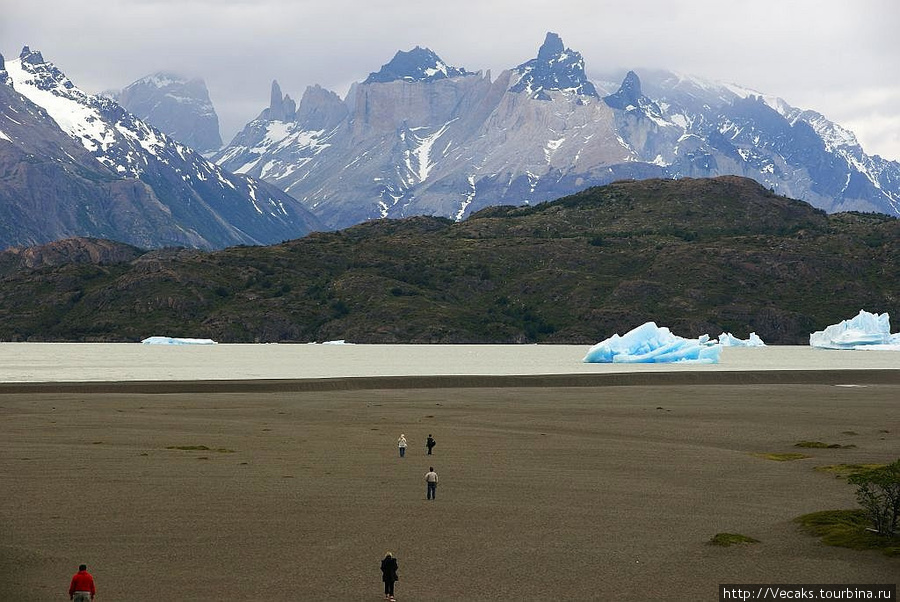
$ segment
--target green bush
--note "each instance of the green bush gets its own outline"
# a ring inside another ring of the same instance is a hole
[[[858,473],[850,476],[848,482],[857,486],[856,497],[867,517],[872,523],[879,534],[891,537],[898,533],[898,522],[900,522],[900,458],[889,465],[879,468]]]
[[[751,537],[740,534],[728,533],[722,532],[724,533],[718,533],[706,543],[713,545],[727,547],[734,545],[759,543],[759,540]]]

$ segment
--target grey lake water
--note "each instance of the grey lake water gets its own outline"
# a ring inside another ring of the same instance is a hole
[[[589,345],[385,345],[325,344],[226,344],[199,346],[87,343],[0,343],[0,383],[103,381],[163,381],[261,379],[299,379],[386,376],[501,375],[541,375],[683,371],[900,369],[900,351],[845,351],[816,349],[806,346],[725,347],[719,364],[587,364],[582,362]]]

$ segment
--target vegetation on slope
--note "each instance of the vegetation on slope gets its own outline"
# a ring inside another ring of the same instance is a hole
[[[802,202],[777,196],[749,179],[727,177],[712,179],[622,181],[534,207],[492,207],[458,223],[433,217],[372,221],[339,232],[319,233],[268,247],[235,247],[212,253],[183,250],[150,251],[132,260],[24,267],[20,253],[0,252],[0,340],[135,341],[151,335],[205,337],[223,342],[322,341],[444,343],[592,343],[652,319],[686,337],[728,331],[742,337],[755,330],[769,344],[807,344],[809,333],[865,310],[876,312],[895,310],[900,289],[900,221],[882,215],[853,213],[828,215]]]

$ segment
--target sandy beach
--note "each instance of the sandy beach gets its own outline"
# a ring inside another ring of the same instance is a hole
[[[389,549],[399,558],[398,600],[717,600],[719,583],[897,583],[900,563],[881,554],[830,547],[799,531],[791,519],[811,511],[856,507],[852,486],[817,467],[831,464],[889,462],[900,456],[900,376],[896,370],[797,371],[787,376],[767,370],[699,372],[673,380],[670,371],[629,378],[578,374],[536,381],[526,376],[368,379],[188,381],[0,384],[0,473],[6,494],[0,497],[0,598],[22,601],[65,599],[68,579],[83,561],[98,581],[98,600],[381,600],[379,561]],[[760,540],[759,544],[722,548],[706,544],[718,532],[740,533]],[[440,477],[436,501],[425,501],[424,474],[432,465]],[[806,440],[856,446],[842,449],[796,449],[793,444]],[[799,451],[810,458],[777,463],[756,455]],[[399,459],[395,442],[402,431],[411,443],[405,458]],[[431,432],[439,442],[432,457],[425,456],[424,440]]]

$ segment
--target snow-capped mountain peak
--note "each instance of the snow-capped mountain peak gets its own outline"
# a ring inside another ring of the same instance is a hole
[[[105,151],[115,142],[116,132],[100,115],[100,110],[116,104],[108,99],[90,96],[78,88],[53,64],[44,60],[40,52],[32,51],[25,45],[19,58],[6,62],[6,69],[14,89],[39,106],[43,107],[63,130],[81,142],[88,151]]]
[[[199,78],[190,78],[173,72],[158,72],[139,79],[120,91],[108,95],[131,113],[183,143],[201,152],[206,152],[218,149],[222,144],[217,116],[204,81]]]
[[[345,227],[367,219],[425,214],[461,219],[488,205],[535,203],[622,178],[707,177],[727,174],[751,177],[782,194],[805,200],[828,211],[855,210],[899,213],[900,165],[866,156],[849,133],[825,119],[794,108],[778,98],[760,95],[748,90],[666,72],[627,72],[620,84],[603,81],[604,103],[585,74],[581,55],[565,47],[560,36],[550,32],[534,58],[492,79],[484,76],[420,78],[427,64],[440,73],[438,57],[426,49],[402,52],[378,74],[352,86],[344,100],[321,88],[309,88],[300,100],[294,120],[281,121],[274,110],[287,99],[278,90],[267,109],[214,158],[224,168],[265,179],[292,194],[332,227]]]
[[[411,82],[420,81],[433,81],[446,78],[470,75],[475,75],[463,68],[459,68],[448,65],[430,49],[417,46],[409,51],[398,51],[390,62],[386,64],[377,72],[372,72],[363,83],[381,83],[399,80]]]
[[[580,53],[565,47],[561,39],[556,33],[548,32],[536,58],[519,65],[514,71],[518,76],[516,83],[510,87],[510,92],[525,93],[530,97],[539,100],[550,100],[549,91],[564,91],[580,95],[599,97],[594,85],[587,79],[584,69],[584,60]]]
[[[135,242],[152,246],[160,240],[175,241],[201,247],[213,247],[242,243],[256,244],[304,235],[316,221],[292,198],[270,185],[254,179],[229,173],[135,116],[111,99],[87,94],[72,83],[66,75],[39,53],[25,47],[18,59],[7,61],[5,65],[13,92],[43,109],[41,128],[57,127],[81,145],[98,164],[92,167],[105,180],[128,179],[141,188],[152,191],[149,195],[154,207],[142,209],[146,214],[161,213],[170,231],[158,239],[151,233],[142,234]],[[117,232],[120,240],[126,240],[138,226],[129,220],[140,220],[141,214],[135,213],[122,221],[131,225]],[[73,235],[84,235],[84,231],[74,230]]]
[[[671,125],[664,120],[661,109],[656,102],[643,94],[640,78],[634,71],[628,71],[620,87],[617,92],[603,98],[604,102],[610,107],[630,113],[648,117],[659,125]]]

